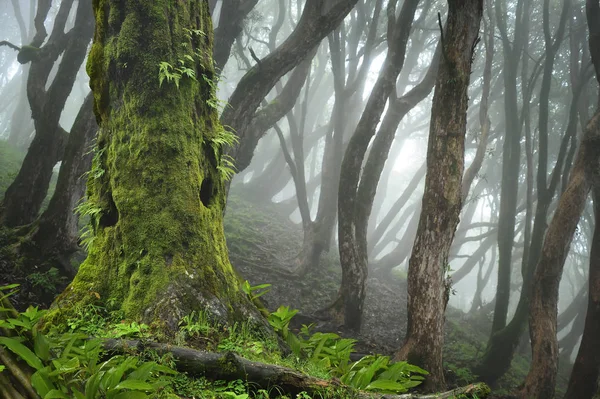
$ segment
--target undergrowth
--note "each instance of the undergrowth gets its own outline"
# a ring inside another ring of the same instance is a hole
[[[307,399],[312,398],[304,391],[292,397],[274,387],[269,390],[261,389],[246,381],[212,381],[190,377],[177,371],[172,354],[160,355],[149,349],[122,354],[107,353],[103,348],[103,338],[134,339],[144,343],[156,339],[150,326],[122,319],[123,315],[97,303],[80,308],[74,317],[67,320],[68,332],[58,334],[56,328],[45,335],[36,330],[36,324],[46,311],[30,306],[25,312],[19,313],[10,308],[6,299],[16,291],[16,284],[0,288],[0,296],[3,306],[0,310],[0,349],[15,356],[31,373],[30,384],[41,398],[114,399],[133,398],[193,398],[220,399],[274,398]],[[250,360],[285,366],[322,379],[338,378],[344,384],[351,387],[344,397],[353,389],[389,393],[401,393],[420,384],[427,372],[405,362],[391,363],[387,356],[367,356],[356,362],[349,361],[356,340],[342,338],[333,333],[311,333],[311,326],[304,325],[298,336],[289,331],[289,323],[297,311],[282,306],[270,315],[269,323],[291,347],[291,354],[283,356],[277,338],[260,335],[247,323],[239,323],[229,327],[215,324],[200,310],[182,318],[173,344],[211,351],[232,352]],[[250,296],[259,294],[268,286],[249,287],[245,289]],[[332,389],[323,391],[320,397],[341,397]],[[0,388],[7,371],[0,369]]]

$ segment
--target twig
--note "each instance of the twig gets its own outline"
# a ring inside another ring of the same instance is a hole
[[[445,42],[443,25],[441,19],[441,14],[439,11],[437,15],[438,19],[438,24],[440,29],[441,41],[441,48],[442,54],[444,59],[448,65],[452,65],[450,61],[446,52],[445,46]]]
[[[7,41],[0,41],[0,46],[6,45],[7,46],[11,48],[16,51],[20,51],[21,49],[21,48]]]
[[[252,47],[249,46],[248,48],[252,58],[255,60],[259,67],[261,66],[261,61],[257,56],[252,48]]]

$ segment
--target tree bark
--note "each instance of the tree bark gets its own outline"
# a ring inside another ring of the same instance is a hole
[[[423,367],[430,372],[425,381],[425,388],[430,391],[439,391],[445,386],[442,360],[444,312],[447,301],[447,295],[444,278],[450,248],[459,219],[462,202],[462,181],[464,166],[464,147],[468,102],[467,94],[474,50],[478,40],[480,22],[483,12],[483,0],[460,1],[448,0],[449,9],[447,25],[442,36],[442,55],[433,99],[427,159],[427,174],[417,235],[409,263],[408,280],[408,328],[404,344],[395,357]]]
[[[329,310],[333,317],[350,329],[360,332],[367,274],[367,260],[366,248],[362,251],[354,245],[356,242],[357,226],[355,218],[358,206],[357,195],[361,168],[368,145],[375,132],[378,123],[390,96],[395,88],[396,79],[403,67],[408,39],[419,0],[407,0],[403,5],[399,15],[395,19],[395,5],[388,8],[388,53],[379,76],[372,90],[360,120],[349,142],[342,162],[338,193],[338,233],[340,260],[342,268],[342,283],[337,298]]]
[[[588,306],[583,335],[578,354],[573,367],[566,394],[564,399],[586,398],[598,393],[598,375],[600,371],[600,353],[598,345],[594,343],[600,333],[600,185],[597,167],[589,166],[592,170],[595,219],[595,226],[590,257],[589,278]],[[586,11],[589,33],[589,45],[597,80],[600,84],[600,2],[596,0],[586,0]],[[600,105],[595,115],[587,126],[585,133],[584,140],[590,135],[595,135],[596,145],[600,145]],[[597,166],[598,156],[593,160]],[[595,128],[595,132],[589,129]]]
[[[597,164],[600,157],[600,107],[586,126],[566,190],[562,195],[557,209],[547,231],[541,257],[535,270],[529,320],[532,345],[532,365],[520,395],[524,398],[534,397],[545,398],[553,398],[558,365],[557,318],[558,290],[566,257],[576,228],[587,201],[592,184],[596,187],[598,180]],[[588,24],[590,31],[590,50],[592,54],[592,60],[598,73],[600,62],[600,14],[597,0],[588,0],[587,5]],[[588,310],[593,309],[586,320],[586,329],[591,329],[590,333],[596,332],[598,328],[595,318],[596,282],[591,279],[596,278],[593,264],[597,249],[593,244],[590,260],[590,285]],[[593,360],[587,365],[591,367],[590,373],[596,370],[593,378],[594,382],[598,375],[598,356],[594,356],[595,350],[588,346],[582,348]],[[578,366],[578,372],[585,372],[580,368],[588,359],[580,359],[584,363]]]
[[[217,322],[227,324],[242,320],[254,322],[259,328],[269,330],[261,315],[239,287],[239,278],[229,262],[223,231],[223,210],[225,203],[225,175],[222,170],[222,142],[227,137],[209,100],[214,99],[212,51],[213,37],[207,0],[196,0],[174,3],[167,0],[148,2],[113,0],[94,1],[96,31],[88,62],[91,86],[94,96],[94,111],[100,127],[88,184],[87,208],[90,214],[93,237],[87,257],[74,280],[56,300],[43,322],[44,326],[59,325],[80,306],[99,300],[122,310],[127,318],[153,324],[168,335],[177,331],[180,318],[200,308]],[[181,75],[178,86],[166,79],[160,85],[157,75],[160,63],[178,64],[181,59],[187,59],[185,66],[195,72],[196,79]]]

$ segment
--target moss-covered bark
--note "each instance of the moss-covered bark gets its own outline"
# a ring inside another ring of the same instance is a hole
[[[179,319],[193,310],[202,308],[223,322],[259,314],[239,289],[238,278],[229,261],[222,226],[222,217],[225,200],[220,143],[225,133],[218,120],[213,100],[212,28],[206,0],[175,2],[168,0],[141,1],[94,0],[96,30],[87,68],[95,98],[95,112],[100,125],[100,130],[88,184],[88,201],[84,208],[92,219],[93,239],[88,256],[73,282],[57,300],[46,322],[61,322],[70,309],[97,300],[123,310],[128,318],[157,323],[168,330],[176,328]],[[167,62],[171,67],[168,73],[180,75],[177,83],[167,77],[159,85],[159,64]]]

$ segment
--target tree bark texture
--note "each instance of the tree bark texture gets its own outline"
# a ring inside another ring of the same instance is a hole
[[[70,286],[59,297],[43,323],[60,324],[77,306],[96,301],[115,304],[128,318],[153,323],[166,332],[176,331],[181,317],[201,308],[218,322],[229,323],[242,319],[253,321],[259,326],[265,325],[261,315],[239,287],[239,278],[229,262],[222,224],[225,193],[222,153],[225,132],[218,121],[217,110],[209,104],[216,94],[211,83],[215,75],[212,59],[212,25],[206,0],[141,2],[134,0],[100,0],[93,3],[97,27],[87,65],[94,97],[94,110],[100,127],[88,184],[87,208],[90,212],[93,236],[88,255]],[[188,60],[183,64],[195,72],[196,79],[182,75],[178,85],[166,79],[160,84],[158,76],[160,63],[179,64],[180,60]]]
[[[464,145],[466,130],[468,100],[467,96],[474,50],[478,40],[480,22],[483,12],[483,0],[460,1],[450,0],[447,24],[442,37],[442,55],[433,99],[427,159],[427,174],[417,235],[409,263],[408,278],[408,323],[405,343],[396,355],[396,359],[406,359],[409,363],[418,365],[431,372],[425,381],[425,388],[430,391],[439,391],[445,386],[442,358],[444,312],[447,300],[444,278],[450,248],[459,219],[462,202],[461,196],[464,165]]]
[[[565,399],[590,398],[597,392],[598,384],[598,377],[600,370],[600,347],[597,342],[600,332],[600,202],[600,188],[594,186],[594,204],[596,221],[590,257],[588,307],[583,331],[583,335],[576,359],[571,374],[566,394]]]

